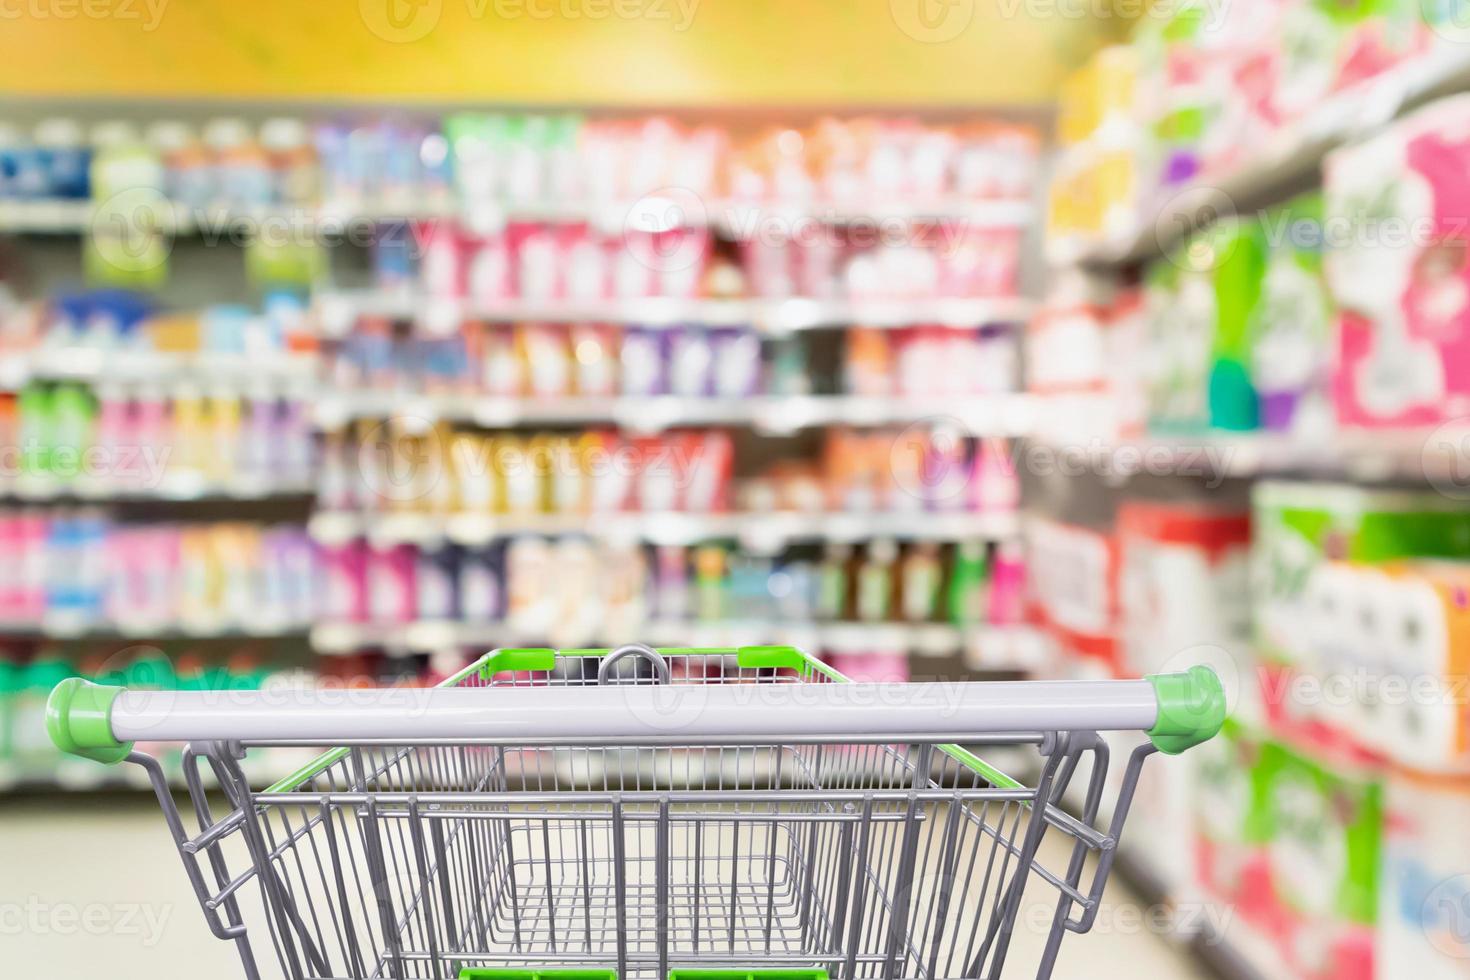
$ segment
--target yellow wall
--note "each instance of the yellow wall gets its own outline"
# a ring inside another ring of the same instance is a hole
[[[0,92],[31,95],[222,96],[504,101],[513,103],[672,104],[1038,104],[1052,101],[1060,74],[1090,49],[1099,25],[1083,17],[1058,15],[1055,0],[623,0],[0,0]]]

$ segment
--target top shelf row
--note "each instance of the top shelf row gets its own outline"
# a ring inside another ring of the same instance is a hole
[[[1102,271],[1125,269],[1164,255],[1189,235],[1223,217],[1254,212],[1275,205],[1320,182],[1323,161],[1331,151],[1356,142],[1395,119],[1435,99],[1470,90],[1470,53],[1464,45],[1451,44],[1405,61],[1379,75],[1326,98],[1295,123],[1266,136],[1256,148],[1227,171],[1199,175],[1167,192],[1166,197],[1140,209],[1135,219],[1113,234],[1054,236],[1046,248],[1048,262],[1055,267],[1076,266]]]
[[[1037,132],[1020,125],[980,121],[947,126],[904,117],[823,118],[803,127],[779,126],[752,132],[652,115],[633,118],[585,118],[577,114],[457,112],[438,118],[417,113],[365,114],[356,118],[272,119],[257,127],[237,118],[214,118],[201,128],[161,119],[142,129],[119,119],[85,131],[74,119],[49,118],[25,134],[0,120],[0,226],[19,232],[205,233],[268,219],[331,229],[346,223],[453,219],[479,234],[513,221],[590,224],[599,231],[624,230],[654,234],[676,228],[709,228],[743,240],[775,232],[794,238],[793,224],[842,225],[963,222],[968,226],[1022,226],[1028,221],[1040,147]]]

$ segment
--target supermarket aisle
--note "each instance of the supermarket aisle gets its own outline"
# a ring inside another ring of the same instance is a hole
[[[0,900],[7,975],[19,977],[82,977],[104,962],[110,980],[154,980],[161,977],[233,977],[239,975],[234,949],[209,935],[155,806],[141,795],[71,800],[66,807],[38,800],[7,801],[0,810],[0,866],[5,869],[5,898]],[[1121,884],[1114,883],[1092,935],[1067,938],[1056,974],[1058,980],[1150,977],[1203,978],[1193,962],[1147,931],[1151,916]],[[1030,964],[1044,936],[1034,927],[1021,929],[1013,947],[1012,964]],[[1045,919],[1051,905],[1039,891],[1030,916],[1022,914],[1022,924]]]

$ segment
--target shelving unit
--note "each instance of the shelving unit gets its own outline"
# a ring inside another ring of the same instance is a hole
[[[1102,271],[1122,269],[1162,255],[1190,233],[1223,216],[1249,213],[1282,201],[1320,180],[1321,162],[1329,151],[1358,139],[1394,119],[1432,100],[1470,89],[1470,57],[1460,45],[1445,45],[1431,55],[1416,57],[1375,79],[1365,87],[1341,92],[1315,108],[1297,125],[1278,134],[1246,164],[1231,172],[1201,177],[1173,192],[1170,197],[1150,210],[1130,233],[1108,240],[1058,242],[1047,251],[1052,266],[1080,266]]]
[[[766,339],[841,328],[1014,327],[1030,317],[1031,303],[1020,297],[630,299],[479,302],[402,290],[343,288],[331,273],[314,285],[297,353],[203,355],[79,346],[46,347],[0,357],[0,388],[18,391],[35,382],[117,383],[169,391],[275,392],[306,405],[315,429],[327,433],[380,420],[402,431],[428,433],[441,424],[499,430],[611,425],[631,435],[655,435],[677,427],[729,427],[755,437],[792,437],[833,426],[871,428],[945,423],[973,437],[1010,437],[1031,431],[1032,401],[1018,392],[879,398],[838,394],[801,395],[507,398],[462,392],[345,386],[325,380],[328,355],[362,317],[388,318],[424,337],[456,335],[464,323],[591,323],[651,327],[746,328]],[[136,231],[176,238],[175,253],[202,245],[230,252],[210,261],[240,262],[236,246],[269,229],[290,229],[294,239],[347,245],[349,231],[391,223],[453,223],[474,236],[494,232],[513,222],[585,226],[611,242],[628,233],[663,230],[665,223],[710,231],[720,243],[748,242],[772,225],[912,232],[938,225],[1023,233],[1035,216],[1030,201],[937,199],[750,201],[661,191],[628,200],[458,200],[453,193],[332,200],[312,206],[192,207],[145,192],[108,201],[0,200],[0,233],[84,241],[121,217]],[[306,502],[309,533],[318,541],[482,547],[523,535],[584,536],[605,543],[669,545],[727,542],[765,556],[795,544],[857,544],[875,539],[936,543],[1012,541],[1020,530],[1015,513],[639,513],[510,516],[475,513],[346,513],[320,509],[315,486],[270,480],[214,480],[191,471],[170,473],[157,487],[118,486],[101,481],[18,478],[0,486],[0,501],[111,505],[192,501],[263,505]],[[1027,629],[867,623],[827,624],[816,630],[778,622],[700,623],[657,622],[642,639],[681,645],[772,642],[785,636],[816,650],[827,644],[866,652],[879,648],[979,657],[985,669],[1028,669],[1042,657]],[[384,647],[400,652],[532,642],[493,623],[321,624],[307,637],[318,653]],[[166,640],[208,634],[166,625],[146,630],[100,630],[47,622],[0,627],[0,635],[104,640],[111,635]]]
[[[1119,485],[1129,478],[1141,478],[1126,502],[1157,506],[1159,526],[1148,534],[1133,530],[1136,552],[1127,544],[1096,537],[1097,543],[1115,557],[1124,579],[1132,568],[1134,580],[1118,589],[1133,588],[1136,602],[1146,609],[1149,599],[1162,608],[1149,612],[1162,622],[1177,618],[1179,610],[1166,605],[1181,602],[1180,596],[1159,598],[1167,590],[1150,581],[1141,569],[1152,561],[1158,563],[1153,575],[1163,580],[1187,562],[1199,561],[1200,588],[1227,591],[1224,584],[1203,584],[1224,572],[1204,570],[1210,560],[1199,555],[1226,555],[1228,532],[1211,542],[1208,528],[1187,529],[1189,507],[1224,501],[1223,514],[1233,513],[1249,488],[1243,481],[1282,477],[1356,484],[1391,484],[1395,492],[1402,487],[1432,488],[1450,502],[1470,500],[1470,427],[1463,418],[1423,427],[1338,427],[1311,417],[1299,431],[1230,431],[1219,429],[1183,432],[1152,431],[1136,436],[1117,437],[1108,431],[1119,416],[1108,396],[1076,394],[1037,399],[1031,443],[1037,447],[1081,462],[1079,472],[1098,477],[1085,483],[1073,478],[1066,487],[1057,486],[1046,507],[1079,527],[1079,539],[1111,522]],[[1064,312],[1072,304],[1107,309],[1106,285],[1116,283],[1130,289],[1142,282],[1145,291],[1156,285],[1148,273],[1161,267],[1166,274],[1175,249],[1214,222],[1237,217],[1246,218],[1270,208],[1287,205],[1298,195],[1322,187],[1324,159],[1338,149],[1355,145],[1432,101],[1470,91],[1470,57],[1462,41],[1432,37],[1435,47],[1431,55],[1408,55],[1402,64],[1325,100],[1294,125],[1285,128],[1253,151],[1241,166],[1224,173],[1206,174],[1178,187],[1161,191],[1126,233],[1095,240],[1065,239],[1051,243],[1045,254],[1058,286],[1054,308]],[[1255,928],[1238,909],[1228,909],[1225,917],[1179,916],[1175,921],[1178,934],[1168,937],[1186,948],[1213,973],[1228,980],[1283,980],[1302,975],[1361,975],[1396,976],[1404,970],[1403,961],[1385,967],[1385,945],[1368,934],[1373,913],[1357,908],[1348,913],[1345,898],[1329,911],[1326,904],[1306,910],[1298,909],[1290,895],[1306,875],[1323,889],[1359,889],[1369,910],[1386,907],[1404,898],[1386,878],[1399,878],[1427,847],[1414,831],[1396,828],[1383,833],[1400,835],[1392,847],[1402,850],[1401,864],[1384,862],[1347,885],[1337,878],[1345,872],[1323,868],[1339,857],[1329,844],[1322,853],[1287,871],[1284,889],[1272,896],[1252,895],[1268,915],[1273,901],[1296,911],[1280,913],[1287,919],[1280,931]],[[1175,910],[1197,910],[1226,902],[1192,883],[1194,856],[1183,841],[1160,851],[1151,840],[1139,838],[1120,845],[1116,868],[1148,904]],[[1248,275],[1264,278],[1281,269],[1267,262],[1288,260],[1275,254],[1261,261],[1268,271],[1253,268],[1248,272],[1196,269],[1180,262],[1189,274],[1199,274],[1192,284],[1207,283],[1201,293],[1180,301],[1166,275],[1159,278],[1158,293],[1177,300],[1176,314],[1189,300],[1202,300],[1200,305],[1257,302],[1242,296],[1224,297],[1224,289],[1247,290],[1241,280]],[[1248,725],[1252,739],[1270,740],[1315,761],[1327,778],[1354,786],[1355,764],[1341,766],[1328,747],[1242,711],[1241,723]],[[1214,770],[1207,778],[1159,768],[1145,778],[1161,779],[1166,771],[1181,782],[1164,787],[1155,781],[1150,801],[1174,808],[1173,816],[1199,808],[1179,797],[1209,790],[1218,793],[1225,776]],[[1325,577],[1319,584],[1312,562],[1290,550],[1294,540],[1274,544],[1280,551],[1250,554],[1250,561],[1264,560],[1273,565],[1275,574],[1298,576],[1308,592],[1320,586],[1322,609],[1334,608]],[[1128,348],[1136,363],[1147,363],[1151,355],[1166,361],[1173,352],[1159,334],[1172,326],[1165,316],[1145,306],[1150,321],[1141,333],[1153,347]],[[1266,833],[1272,837],[1268,874],[1281,875],[1276,837],[1288,838],[1290,830],[1271,825],[1282,803],[1264,804],[1247,819],[1261,820],[1250,833]],[[1253,580],[1251,589],[1232,580],[1231,587],[1240,590],[1216,601],[1204,595],[1195,605],[1242,603],[1225,615],[1232,615],[1247,602],[1259,602],[1258,592],[1280,587]],[[1386,227],[1400,215],[1401,202],[1368,201],[1371,182],[1355,189],[1364,197],[1357,205]],[[1257,790],[1246,790],[1247,780],[1264,779],[1270,788],[1261,794],[1285,793],[1285,783],[1246,764],[1229,785],[1247,796]],[[1403,645],[1387,639],[1374,653],[1379,671],[1411,673],[1402,661]],[[1172,642],[1148,651],[1174,655],[1176,664],[1197,648],[1186,647],[1185,635],[1198,644],[1215,643],[1202,637],[1203,626],[1171,637]],[[1255,669],[1247,670],[1250,640],[1240,637],[1241,649],[1229,652],[1244,678],[1252,677]],[[1198,342],[1206,327],[1199,322],[1178,324],[1180,345]],[[1212,873],[1223,878],[1242,873],[1229,856],[1216,856]],[[1317,835],[1336,833],[1348,818],[1338,814],[1313,829]],[[1127,634],[1148,621],[1139,616],[1113,635],[1120,648],[1129,641]],[[1425,187],[1423,199],[1453,213],[1455,207]],[[1386,766],[1375,775],[1386,782],[1373,787],[1389,798],[1391,777]],[[1327,549],[1324,561],[1349,562],[1357,557]],[[1244,567],[1247,559],[1231,540],[1229,561]],[[1400,937],[1398,955],[1429,966],[1404,947],[1413,943]],[[1397,817],[1384,802],[1383,826],[1393,826]],[[1124,63],[1098,61],[1098,76]],[[1092,213],[1081,207],[1082,220],[1108,212],[1103,207]],[[1301,500],[1310,501],[1316,488],[1303,485]],[[1445,273],[1446,284],[1464,273],[1457,267]],[[1320,272],[1308,260],[1304,281]],[[1106,322],[1106,312],[1098,317],[1106,331],[1122,321]],[[1387,889],[1391,897],[1386,900],[1371,892],[1372,888]],[[1316,217],[1315,204],[1302,207],[1302,214]],[[1109,118],[1105,109],[1100,110],[1085,121]],[[1375,243],[1386,253],[1393,245],[1384,240]],[[1314,667],[1302,666],[1304,678],[1314,674]],[[1062,669],[1086,670],[1066,661]],[[1133,315],[1136,307],[1126,306],[1123,316]],[[1446,500],[1435,498],[1429,506],[1445,505]],[[1342,800],[1351,795],[1349,789],[1339,789]],[[1080,182],[1063,189],[1065,193],[1084,185]],[[1454,972],[1449,962],[1435,966]],[[1322,627],[1302,625],[1303,633]],[[1213,764],[1219,768],[1227,763],[1217,757]],[[1249,329],[1256,330],[1260,324],[1251,319]],[[1303,315],[1304,302],[1292,314]],[[1156,515],[1132,515],[1146,521]],[[1127,669],[1136,669],[1136,661],[1127,661]],[[1204,609],[1201,619],[1217,613]],[[1411,930],[1402,920],[1394,926]],[[1376,872],[1377,884],[1366,879]],[[1224,480],[1241,481],[1222,487]],[[1364,265],[1365,277],[1374,270]],[[1375,830],[1371,839],[1380,847]],[[1427,815],[1415,811],[1415,820]],[[1363,775],[1363,786],[1372,781]],[[1451,407],[1443,415],[1455,415]]]

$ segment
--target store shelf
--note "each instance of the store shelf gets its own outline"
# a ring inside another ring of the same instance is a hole
[[[1470,495],[1470,421],[1456,420],[1437,426],[1340,429],[1309,436],[1292,432],[1203,430],[1196,433],[1154,433],[1129,439],[1107,439],[1093,423],[1117,418],[1104,395],[1077,399],[1035,399],[1031,438],[1057,453],[1059,458],[1107,477],[1125,478],[1141,474],[1246,478],[1276,475],[1296,475],[1374,481],[1398,479],[1430,482],[1456,494]]]
[[[189,382],[205,387],[217,384],[240,387],[310,381],[317,372],[317,361],[313,355],[279,353],[239,354],[186,353],[143,350],[115,350],[92,346],[48,347],[25,351],[0,352],[0,390],[14,390],[33,380],[170,384]]]
[[[612,424],[632,432],[656,433],[678,426],[743,426],[768,434],[783,434],[834,425],[867,426],[901,425],[927,421],[950,421],[974,436],[1016,436],[1030,431],[1031,401],[1026,395],[1008,394],[922,398],[881,398],[854,396],[757,396],[733,398],[667,396],[591,398],[582,397],[506,398],[453,395],[432,396],[362,391],[321,395],[314,407],[315,422],[323,429],[338,429],[357,419],[395,419],[402,425],[426,428],[440,421],[496,428],[537,425]]]
[[[309,533],[322,543],[340,543],[360,536],[380,545],[452,543],[474,547],[517,535],[586,535],[613,542],[644,542],[666,545],[689,545],[711,540],[736,539],[748,550],[764,553],[783,549],[788,543],[818,541],[859,542],[881,537],[907,541],[1005,540],[1019,534],[1019,518],[1013,511],[990,514],[951,513],[864,513],[808,514],[787,512],[730,514],[640,513],[504,516],[467,513],[448,515],[402,513],[378,515],[319,511],[309,520]]]
[[[1236,909],[1227,909],[1230,913],[1221,926],[1208,915],[1193,914],[1176,916],[1182,931],[1171,936],[1172,940],[1188,948],[1193,955],[1224,980],[1289,980],[1290,975],[1281,964],[1281,957],[1258,932],[1242,920]],[[1115,859],[1115,867],[1119,874],[1140,896],[1146,905],[1198,911],[1208,904],[1220,904],[1221,900],[1211,898],[1191,888],[1185,895],[1165,885],[1166,880],[1139,844],[1121,847]]]
[[[807,222],[838,226],[954,223],[976,228],[1024,228],[1035,213],[1029,202],[1017,200],[947,200],[909,204],[896,202],[877,207],[838,202],[747,202],[722,199],[703,200],[688,192],[653,194],[627,201],[516,201],[461,204],[455,201],[431,201],[407,195],[396,201],[248,207],[193,207],[163,200],[140,190],[136,200],[125,200],[132,214],[145,205],[157,229],[174,235],[209,234],[239,227],[285,222],[325,237],[340,233],[350,225],[410,221],[460,220],[473,229],[495,229],[509,222],[587,224],[608,233],[641,228],[641,214],[662,218],[677,207],[680,227],[707,227],[727,238],[749,237],[772,222],[786,229]],[[96,210],[91,200],[41,199],[37,200],[0,200],[0,233],[75,235],[90,230]]]
[[[821,624],[756,621],[704,622],[652,621],[637,630],[637,640],[657,646],[729,648],[752,645],[787,644],[806,650],[847,652],[906,651],[917,656],[947,657],[961,655],[972,670],[1011,671],[1029,670],[1041,665],[1047,653],[1043,639],[1034,631],[1024,627],[962,627],[946,624],[863,623],[855,622]],[[319,653],[340,654],[378,647],[397,654],[466,648],[492,648],[544,644],[554,638],[526,633],[499,622],[477,623],[423,621],[393,625],[370,623],[321,623],[312,630],[311,642]],[[593,642],[580,637],[568,642],[572,645]]]
[[[128,502],[253,501],[282,500],[314,497],[317,491],[315,483],[290,483],[264,478],[257,479],[237,478],[218,480],[196,473],[167,473],[156,485],[130,485],[111,480],[61,480],[33,477],[0,480],[0,501],[11,500],[26,502],[88,502],[105,503]]]
[[[777,336],[805,330],[852,325],[889,329],[934,324],[960,328],[1025,322],[1033,306],[1021,297],[969,298],[934,298],[890,301],[795,298],[772,300],[640,298],[615,300],[571,301],[504,300],[492,303],[373,290],[320,292],[314,301],[319,327],[326,336],[344,336],[361,316],[417,321],[433,332],[453,332],[467,319],[494,322],[592,322],[655,326],[695,324],[710,326],[750,326],[765,334]]]
[[[173,621],[159,622],[106,623],[82,616],[49,615],[41,621],[0,620],[0,637],[19,639],[94,641],[101,642],[152,640],[163,642],[179,640],[209,640],[230,641],[307,639],[309,629],[304,625],[266,622],[238,623],[205,622],[191,623]]]
[[[1131,233],[1093,242],[1059,241],[1048,248],[1048,256],[1053,265],[1081,265],[1100,269],[1126,267],[1163,254],[1188,234],[1222,216],[1249,213],[1277,203],[1319,182],[1322,159],[1333,149],[1360,139],[1389,121],[1436,98],[1470,89],[1470,56],[1461,45],[1449,45],[1430,56],[1415,58],[1357,88],[1346,90],[1325,101],[1291,129],[1276,134],[1247,164],[1229,173],[1202,177],[1176,190],[1170,198],[1151,211]]]

